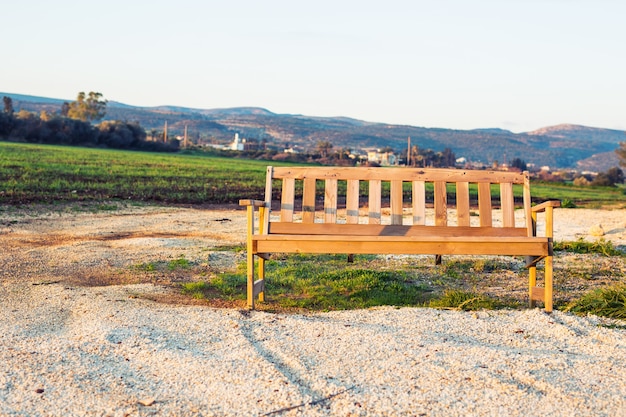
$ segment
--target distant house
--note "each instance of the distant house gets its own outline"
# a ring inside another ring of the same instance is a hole
[[[246,139],[240,139],[238,132],[237,134],[236,132],[234,140],[231,144],[229,148],[230,149],[236,151],[243,151],[245,148]]]
[[[367,161],[376,163],[382,166],[390,166],[397,165],[397,159],[396,155],[392,152],[380,152],[380,148],[376,150],[367,150]]]

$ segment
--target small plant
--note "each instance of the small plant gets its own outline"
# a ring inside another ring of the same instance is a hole
[[[588,242],[581,238],[575,241],[555,242],[554,246],[554,250],[559,251],[564,251],[582,254],[587,254],[596,253],[605,256],[623,256],[626,254],[613,246],[612,241],[608,241],[604,239],[600,239],[594,242]]]
[[[612,287],[597,289],[585,295],[581,298],[567,305],[564,311],[579,314],[593,314],[599,316],[617,319],[626,319],[626,284],[620,284]]]
[[[561,207],[564,208],[577,208],[577,205],[571,200],[567,198],[564,198],[561,203]]]
[[[178,259],[168,262],[168,269],[170,270],[183,269],[187,269],[191,267],[191,265],[190,261],[186,259],[182,254]]]
[[[482,309],[495,309],[499,304],[494,300],[484,295],[460,290],[447,290],[440,298],[434,299],[429,302],[429,306],[435,308],[444,308],[457,309],[466,311],[470,311]]]
[[[135,266],[135,269],[148,272],[153,272],[157,270],[157,266],[155,263],[151,262],[147,263],[142,263]]]
[[[201,299],[206,298],[205,293],[210,287],[209,284],[203,281],[195,282],[186,283],[182,284],[181,289],[182,293],[190,296],[195,299]]]
[[[222,252],[231,252],[240,253],[245,251],[247,247],[243,244],[234,244],[232,245],[219,245],[208,249],[209,251]]]

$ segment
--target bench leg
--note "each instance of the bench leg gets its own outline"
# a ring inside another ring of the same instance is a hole
[[[265,301],[264,291],[265,287],[264,288],[265,272],[265,264],[266,260],[262,257],[259,257],[259,269],[258,273],[259,277],[259,280],[261,284],[260,291],[258,294],[258,299],[261,303]]]
[[[545,260],[545,281],[544,285],[545,287],[545,291],[544,295],[545,299],[544,304],[546,313],[551,313],[553,309],[553,256],[548,256]]]
[[[254,267],[254,255],[249,247],[247,255],[247,305],[249,309],[254,310],[255,306],[254,299],[254,284],[255,280]]]
[[[532,266],[530,267],[529,268],[529,307],[534,309],[535,305],[533,290],[536,285],[536,274],[537,270],[536,266]]]

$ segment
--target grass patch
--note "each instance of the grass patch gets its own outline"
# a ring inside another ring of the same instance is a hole
[[[617,319],[626,319],[626,285],[621,284],[610,287],[597,289],[588,293],[581,298],[569,304],[564,311],[582,315],[591,314],[599,316]]]
[[[501,303],[498,301],[485,295],[461,290],[446,290],[441,297],[431,300],[428,305],[433,308],[456,309],[466,311],[471,311],[483,309],[494,309],[500,307]]]
[[[240,253],[246,251],[246,245],[244,244],[234,244],[232,245],[220,245],[209,248],[208,249],[209,251],[214,252],[231,252]]]
[[[183,256],[182,256],[177,259],[168,262],[167,267],[170,271],[181,269],[189,269],[191,266],[191,262],[188,260]]]
[[[600,254],[604,256],[622,256],[626,255],[625,253],[614,247],[613,243],[604,239],[600,239],[594,242],[588,242],[581,238],[575,241],[554,242],[554,251],[563,251],[584,254]]]
[[[359,309],[385,305],[404,306],[423,306],[431,294],[430,288],[424,284],[416,281],[415,276],[406,270],[382,271],[369,268],[367,264],[375,258],[371,256],[356,256],[353,263],[347,264],[345,255],[312,255],[295,254],[286,256],[280,256],[266,262],[266,270],[269,280],[266,290],[266,300],[262,309],[286,310],[301,309],[316,311]],[[221,298],[231,300],[245,300],[246,289],[246,265],[243,261],[234,272],[222,273],[206,282],[183,284],[182,289],[183,293],[200,298]]]

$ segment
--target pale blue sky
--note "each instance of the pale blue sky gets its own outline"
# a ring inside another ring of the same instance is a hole
[[[519,132],[562,123],[569,123],[626,130],[626,0],[510,0],[318,1],[186,0],[170,1],[0,0],[0,91],[74,100],[78,91],[99,91],[108,99],[139,106],[173,105],[201,108],[260,106],[275,112],[323,116],[344,116],[377,122],[464,129],[499,127]]]

